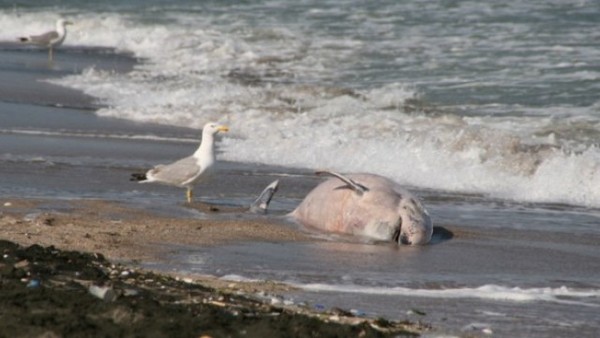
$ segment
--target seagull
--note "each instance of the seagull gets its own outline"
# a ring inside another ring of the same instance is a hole
[[[184,158],[170,164],[162,165],[158,165],[144,173],[133,173],[130,180],[142,183],[150,183],[155,182],[178,187],[187,188],[187,202],[191,204],[193,195],[193,185],[198,182],[205,179],[211,174],[214,169],[214,164],[216,160],[214,152],[214,136],[219,132],[226,132],[230,129],[226,126],[210,122],[203,127],[201,143],[193,155]]]
[[[74,24],[70,21],[62,19],[58,19],[56,23],[56,30],[47,32],[40,35],[32,35],[24,37],[20,37],[19,40],[24,43],[29,43],[49,48],[49,62],[53,62],[53,48],[60,46],[65,39],[67,33],[65,26]]]

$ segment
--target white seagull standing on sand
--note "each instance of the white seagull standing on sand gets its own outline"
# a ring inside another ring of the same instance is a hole
[[[65,39],[67,34],[66,27],[68,25],[72,25],[73,23],[69,21],[63,19],[59,19],[56,23],[56,30],[47,32],[40,35],[32,35],[24,37],[19,38],[20,42],[29,43],[49,48],[49,61],[53,61],[53,48],[60,46]]]
[[[193,195],[193,185],[201,180],[204,180],[213,171],[213,167],[216,160],[214,152],[214,135],[220,132],[228,132],[228,127],[214,123],[208,123],[203,127],[201,144],[194,154],[179,160],[173,163],[164,165],[158,165],[144,173],[136,173],[132,174],[131,181],[138,181],[141,183],[150,183],[155,182],[168,185],[187,188],[187,202],[191,204]]]

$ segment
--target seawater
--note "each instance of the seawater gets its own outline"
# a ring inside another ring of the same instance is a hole
[[[174,1],[170,3],[129,1],[88,5],[78,1],[29,6],[4,3],[0,12],[0,41],[51,28],[56,17],[68,17],[78,23],[70,29],[65,45],[112,47],[145,60],[127,75],[87,68],[82,73],[55,81],[98,97],[107,107],[98,111],[98,115],[198,128],[213,119],[230,125],[232,132],[223,140],[224,159],[307,168],[326,168],[346,172],[376,172],[413,187],[468,193],[478,193],[501,199],[600,207],[600,102],[599,29],[600,8],[590,1],[412,2],[380,1],[376,2],[314,1],[294,3],[274,0],[247,3]]]

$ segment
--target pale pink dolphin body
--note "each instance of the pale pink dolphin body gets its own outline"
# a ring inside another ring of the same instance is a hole
[[[289,214],[293,219],[306,226],[315,228],[330,232],[342,233],[363,236],[378,240],[391,241],[404,244],[419,245],[427,244],[431,240],[433,228],[430,216],[419,200],[415,196],[395,182],[385,177],[373,174],[349,174],[344,176],[333,172],[319,172],[316,174],[326,174],[334,176],[316,187],[308,194],[297,208]]]

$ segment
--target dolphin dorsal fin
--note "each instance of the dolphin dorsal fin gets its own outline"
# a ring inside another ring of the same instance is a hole
[[[345,183],[353,190],[358,194],[361,195],[365,192],[369,190],[369,189],[362,185],[343,175],[336,172],[328,171],[318,171],[314,173],[319,176],[328,175],[333,176],[339,179]]]
[[[268,206],[273,196],[278,189],[279,179],[270,184],[264,189],[256,200],[251,204],[250,208],[250,212],[257,214],[266,214]]]

